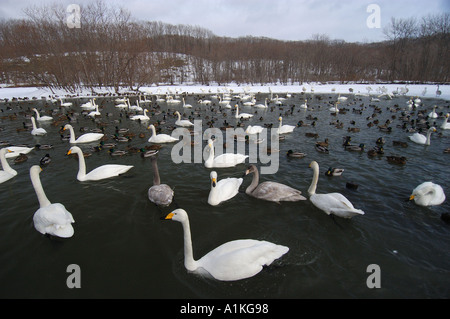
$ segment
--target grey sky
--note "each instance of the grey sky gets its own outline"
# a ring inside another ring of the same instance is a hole
[[[302,40],[309,39],[314,34],[326,34],[332,39],[342,39],[349,42],[370,42],[384,40],[382,29],[390,21],[391,17],[402,18],[416,17],[420,18],[428,14],[434,14],[444,12],[450,12],[450,0],[302,0],[110,0],[105,2],[114,3],[121,7],[127,8],[137,20],[160,21],[173,24],[184,24],[201,26],[220,36],[238,37],[247,35],[268,37],[283,40]],[[31,4],[36,5],[56,2],[53,0],[0,0],[0,18],[24,18],[23,9]],[[381,28],[369,28],[366,22],[371,12],[367,12],[368,4],[377,4],[380,9],[380,20]],[[59,0],[66,4],[86,4],[89,0]]]

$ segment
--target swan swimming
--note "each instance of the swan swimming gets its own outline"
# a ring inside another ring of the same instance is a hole
[[[181,118],[181,114],[177,111],[174,113],[176,114],[178,118],[175,124],[182,127],[187,127],[194,126],[194,124],[188,120],[182,120]]]
[[[74,232],[72,225],[75,222],[71,213],[65,208],[63,204],[57,203],[51,203],[46,196],[40,180],[39,175],[42,170],[39,165],[33,165],[30,169],[30,177],[39,202],[40,208],[34,213],[33,220],[35,229],[42,234],[47,234],[63,238],[68,238],[73,236]]]
[[[434,127],[430,127],[432,128],[429,128],[426,136],[423,135],[418,133],[415,133],[411,136],[409,136],[409,139],[414,142],[418,144],[426,145],[430,145],[431,139],[431,134],[432,132],[436,132],[436,128]]]
[[[42,122],[51,121],[53,120],[53,117],[49,116],[40,116],[40,115],[37,109],[36,108],[32,108],[32,112],[33,110],[36,114],[36,119],[38,122]]]
[[[79,168],[77,178],[80,181],[95,181],[109,178],[113,177],[118,176],[125,173],[133,167],[132,165],[108,164],[100,166],[94,169],[86,174],[86,166],[85,161],[82,150],[78,146],[73,146],[68,151],[67,155],[74,153],[78,155],[79,164]]]
[[[253,115],[248,113],[243,113],[239,114],[239,107],[236,103],[235,107],[236,109],[236,113],[235,118],[240,119],[242,118],[247,119],[253,117]]]
[[[259,174],[258,170],[255,165],[251,164],[244,174],[247,175],[253,173],[253,178],[251,183],[245,191],[247,195],[260,199],[280,203],[280,201],[295,201],[306,200],[305,196],[302,196],[300,191],[289,186],[277,182],[267,181],[259,184]]]
[[[230,153],[225,153],[214,157],[214,147],[212,139],[209,139],[207,147],[211,150],[208,158],[204,164],[206,168],[214,168],[212,167],[221,168],[232,167],[245,162],[245,161],[248,156],[237,153],[238,154]]]
[[[174,192],[167,184],[160,184],[160,178],[159,171],[157,165],[157,160],[155,156],[152,156],[151,159],[153,171],[153,185],[148,190],[148,196],[149,200],[159,206],[168,206],[172,203]]]
[[[70,139],[69,141],[71,144],[86,143],[97,141],[101,139],[104,135],[103,133],[87,133],[83,134],[76,139],[75,138],[75,134],[73,128],[70,124],[66,124],[63,129],[64,130],[69,129],[70,133]]]
[[[279,120],[279,126],[277,130],[278,135],[279,134],[283,134],[292,133],[294,131],[295,127],[296,126],[290,125],[283,125],[282,122],[282,117],[280,116],[278,120]]]
[[[226,201],[232,198],[238,194],[239,188],[243,181],[243,178],[233,178],[229,177],[225,179],[217,180],[217,172],[215,171],[210,172],[211,186],[210,192],[208,198],[208,204],[215,206],[219,204],[224,201]]]
[[[309,197],[312,204],[329,215],[335,215],[339,217],[346,218],[351,218],[358,215],[364,215],[363,211],[359,209],[355,209],[353,205],[346,197],[339,193],[316,194],[316,190],[319,176],[319,164],[315,161],[310,162],[310,166],[313,170],[313,177],[312,182],[308,190]]]
[[[144,122],[145,121],[149,121],[150,119],[149,115],[148,117],[147,114],[148,110],[146,109],[144,109],[144,114],[142,115],[135,115],[130,117],[131,120],[135,120]]]
[[[179,141],[179,139],[173,137],[167,134],[156,134],[156,130],[153,124],[147,128],[152,130],[152,135],[149,139],[148,142],[159,144],[164,143],[170,143]]]
[[[414,200],[417,205],[424,206],[433,206],[442,204],[446,200],[445,194],[442,187],[439,185],[428,181],[421,184],[416,187],[413,191],[409,199],[410,200]]]
[[[33,128],[31,132],[31,134],[35,136],[39,136],[47,134],[47,131],[43,128],[38,128],[36,125],[36,123],[34,117],[31,117],[32,126]]]
[[[3,148],[1,149],[0,150],[0,160],[3,170],[0,170],[0,183],[6,182],[7,181],[17,175],[17,171],[11,168],[9,164],[6,159],[5,154],[8,152],[12,152],[7,149],[8,148]]]
[[[173,211],[164,218],[167,220],[179,221],[182,225],[184,234],[184,265],[187,270],[193,272],[200,272],[205,271],[217,280],[224,281],[234,281],[252,277],[259,273],[263,268],[263,266],[268,266],[275,260],[279,258],[288,252],[289,248],[285,246],[275,244],[270,242],[250,239],[243,239],[231,241],[223,244],[208,253],[198,260],[194,260],[189,219],[186,211],[180,208]]]
[[[441,129],[450,129],[450,123],[448,123],[449,113],[447,113],[443,122],[441,126]]]

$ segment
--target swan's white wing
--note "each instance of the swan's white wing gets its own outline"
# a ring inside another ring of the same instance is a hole
[[[318,208],[322,210],[328,214],[334,214],[340,217],[346,218],[350,218],[355,215],[362,215],[365,213],[361,210],[357,209],[356,210],[352,204],[346,197],[339,193],[331,193],[327,194],[315,194],[310,197],[311,202]]]
[[[264,182],[259,184],[255,190],[251,194],[251,195],[260,199],[276,202],[283,201],[291,201],[306,200],[306,198],[301,195],[301,191],[295,189],[289,186],[280,183],[268,181],[269,182]]]
[[[45,234],[49,234],[54,235],[60,237],[70,237],[73,235],[74,231],[71,223],[74,223],[74,220],[70,212],[67,211],[63,204],[58,203],[54,203],[42,208],[37,210],[33,217],[34,226],[40,233]]]
[[[240,185],[242,184],[243,180],[242,178],[228,178],[218,181],[218,182],[216,186],[217,187],[217,191],[222,201],[224,201],[230,199],[236,195],[238,193]]]
[[[148,193],[149,200],[154,203],[161,206],[167,206],[171,204],[174,195],[174,191],[167,185],[165,184],[161,184],[159,185],[155,185],[149,188]]]
[[[77,138],[75,142],[78,143],[85,143],[99,140],[100,139],[105,135],[101,133],[85,133]]]
[[[214,166],[217,167],[227,167],[234,166],[238,164],[243,163],[248,156],[246,155],[229,153],[225,153],[218,156],[214,158]]]
[[[126,172],[134,166],[131,165],[107,164],[96,168],[91,171],[85,176],[85,180],[99,180],[103,179],[117,176]]]
[[[270,265],[274,260],[279,258],[283,255],[288,252],[289,248],[284,246],[274,244],[266,241],[262,241],[247,239],[243,239],[225,243],[207,254],[198,261],[199,266],[206,270],[216,279],[227,281],[238,280],[251,277],[259,273],[264,265]]]
[[[411,136],[409,136],[410,140],[416,143],[422,144],[426,143],[426,139],[427,139],[424,135],[417,133],[415,133]]]

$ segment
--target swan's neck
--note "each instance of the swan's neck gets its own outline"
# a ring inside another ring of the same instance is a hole
[[[156,130],[154,126],[151,127],[152,133],[152,137],[155,136],[156,138],[157,133],[156,135]]]
[[[31,117],[32,124],[33,130],[36,130],[37,128],[34,117]]]
[[[251,183],[246,189],[246,194],[250,194],[255,190],[259,183],[259,173],[258,171],[254,171],[253,174],[252,182]]]
[[[46,196],[41,183],[39,176],[39,172],[31,172],[30,175],[33,186],[39,201],[40,207],[41,208],[51,205],[51,203]]]
[[[38,109],[33,109],[33,110],[36,114],[37,119],[40,119],[40,115],[38,111],[36,110]]]
[[[181,121],[181,114],[178,112],[177,111],[178,121]]]
[[[279,128],[283,127],[282,126],[282,119],[280,119],[279,122]]]
[[[316,192],[317,185],[318,181],[319,170],[317,166],[314,166],[313,169],[313,177],[312,182],[308,190],[308,193],[310,196],[315,194]]]
[[[74,130],[72,126],[69,126],[70,137],[70,141],[68,142],[72,143],[75,143],[75,135]]]
[[[17,172],[11,168],[5,156],[6,150],[5,148],[3,151],[2,149],[0,156],[0,161],[4,172],[12,173]]]
[[[81,179],[85,177],[86,175],[86,166],[84,158],[84,156],[81,150],[77,150],[76,152],[78,156],[79,162],[79,170],[77,176],[78,179]]]
[[[431,139],[431,135],[432,131],[433,130],[429,129],[427,134],[426,145],[430,145]]]
[[[214,145],[213,145],[211,146],[210,147],[209,156],[207,160],[207,162],[212,162],[214,159],[214,154],[215,156],[214,149]]]
[[[187,218],[182,222],[184,237],[184,263],[187,270],[192,271],[196,270],[198,268],[197,263],[198,262],[194,260],[193,255],[193,251],[191,235],[190,228],[189,219]]]
[[[158,169],[157,162],[156,158],[152,157],[152,164],[154,176],[153,179],[153,185],[160,185],[160,180],[159,171]]]

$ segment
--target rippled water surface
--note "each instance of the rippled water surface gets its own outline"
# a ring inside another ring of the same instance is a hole
[[[163,146],[157,156],[162,181],[175,189],[175,202],[168,208],[158,209],[147,199],[147,190],[152,184],[153,175],[149,158],[142,158],[139,153],[113,158],[106,149],[93,153],[86,161],[88,171],[106,163],[131,164],[135,167],[123,176],[96,182],[77,182],[78,161],[65,155],[70,147],[69,142],[60,140],[60,125],[45,124],[48,135],[34,138],[29,132],[18,132],[33,106],[45,112],[59,107],[40,101],[24,101],[1,105],[0,139],[16,145],[53,144],[52,150],[33,150],[25,163],[8,162],[19,173],[16,177],[0,185],[0,298],[354,298],[450,298],[450,227],[440,217],[450,209],[448,198],[441,206],[421,207],[407,200],[416,185],[429,180],[441,185],[449,195],[449,155],[443,152],[450,144],[450,132],[439,129],[444,118],[435,119],[438,131],[432,134],[430,147],[411,143],[400,119],[408,97],[372,102],[368,96],[351,96],[338,107],[348,109],[345,114],[331,115],[329,101],[336,101],[337,95],[295,94],[280,107],[271,103],[267,110],[241,106],[240,112],[258,112],[245,125],[278,124],[278,115],[283,115],[283,124],[296,125],[299,121],[316,126],[299,126],[279,144],[279,168],[276,174],[260,175],[260,181],[277,181],[299,189],[306,196],[313,175],[308,163],[315,159],[321,166],[317,193],[340,192],[366,214],[352,219],[331,218],[307,201],[277,204],[250,198],[244,191],[251,181],[251,176],[246,176],[238,196],[214,208],[207,203],[210,186],[209,169],[198,163],[173,164],[171,157],[172,144]],[[195,258],[199,258],[224,242],[244,238],[266,240],[290,247],[288,253],[252,278],[233,282],[222,282],[187,272],[183,264],[183,236],[181,224],[159,219],[178,206],[189,212]],[[32,217],[39,205],[29,177],[29,168],[40,160],[48,152],[53,161],[39,174],[49,201],[62,203],[73,214],[75,234],[71,239],[60,240],[41,235],[34,229]],[[237,123],[232,110],[212,111],[219,108],[197,104],[197,95],[188,95],[185,101],[195,107],[190,109],[153,101],[148,107],[151,111],[151,123],[165,119],[161,132],[170,134],[175,121],[174,109],[193,119],[203,119],[203,130],[208,127],[207,121],[214,120],[213,126],[221,127],[225,118],[230,125]],[[118,143],[118,149],[151,145],[147,141],[151,134],[146,125],[121,117],[111,98],[98,97],[107,136],[114,134],[115,126],[128,128],[137,135],[128,143]],[[69,264],[78,264],[81,270],[81,289],[69,289],[66,284]],[[365,283],[368,277],[367,266],[375,263],[380,267],[381,289],[369,289]],[[233,168],[217,169],[219,178],[241,177],[248,165],[241,164]],[[421,108],[431,112],[432,105],[438,105],[437,112],[449,113],[448,101],[424,99]],[[384,155],[368,158],[367,151],[373,147],[378,137],[385,137]],[[92,129],[96,125],[88,118],[79,113],[73,124],[77,136],[81,127]],[[354,144],[365,143],[365,152],[344,151],[342,141],[348,134]],[[377,118],[382,125],[389,118],[392,131],[388,133],[366,125]],[[315,142],[329,138],[329,155],[315,151]],[[406,166],[387,163],[386,155],[407,156]],[[341,177],[328,177],[324,174],[329,166],[346,169]],[[290,149],[307,153],[305,158],[288,158],[285,153]],[[73,111],[80,113],[79,105],[88,99],[73,99]],[[309,111],[298,108],[306,96],[309,101]],[[392,145],[394,140],[408,142],[407,148]],[[346,188],[347,181],[359,184],[356,190]],[[257,103],[264,103],[265,94],[257,94]],[[343,123],[342,129],[329,124],[337,120]],[[348,127],[359,127],[361,132],[347,132]],[[89,152],[95,143],[81,146]],[[308,137],[304,133],[318,133],[318,138]],[[16,112],[16,120],[5,117]],[[362,114],[353,112],[353,108],[362,110]],[[411,110],[415,119],[418,110]]]

